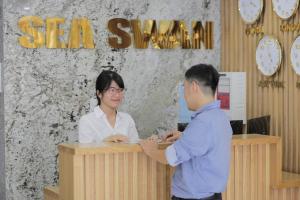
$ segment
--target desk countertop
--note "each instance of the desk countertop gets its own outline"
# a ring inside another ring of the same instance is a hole
[[[111,153],[134,152],[142,152],[142,148],[137,144],[112,143],[102,143],[82,144],[78,143],[68,144],[64,143],[59,145],[59,150],[62,151],[68,151],[69,153],[76,154],[92,154]],[[232,141],[232,145],[242,145],[257,144],[276,143],[280,141],[280,138],[275,136],[270,136],[254,134],[245,134],[241,135],[233,135]],[[160,143],[159,146],[160,149],[163,149],[170,145],[170,143]]]

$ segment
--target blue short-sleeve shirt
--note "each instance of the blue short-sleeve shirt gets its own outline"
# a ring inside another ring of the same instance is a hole
[[[219,193],[224,191],[226,186],[229,172],[231,145],[232,131],[228,117],[220,108],[220,101],[214,101],[212,103],[205,105],[195,112],[191,121],[179,139],[172,145],[167,148],[166,152],[166,156],[169,164],[176,167],[172,182],[172,195],[182,198],[187,198],[196,199],[206,197],[211,195],[214,193]]]

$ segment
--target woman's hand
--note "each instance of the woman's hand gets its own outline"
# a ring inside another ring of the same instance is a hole
[[[121,134],[115,134],[117,135],[113,135],[108,137],[103,140],[105,142],[113,142],[117,143],[124,142],[128,142],[129,140],[130,139],[126,136]]]
[[[173,142],[180,138],[182,134],[183,133],[176,130],[172,130],[174,131],[171,131],[165,134],[164,139],[166,142]]]

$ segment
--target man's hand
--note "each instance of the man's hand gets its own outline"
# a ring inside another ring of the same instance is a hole
[[[148,139],[144,140],[141,140],[139,143],[146,154],[151,157],[153,153],[153,152],[157,150],[157,145],[156,141]]]
[[[145,140],[141,140],[139,143],[144,151],[146,155],[147,155],[152,158],[152,159],[164,164],[168,164],[168,162],[165,155],[165,150],[161,150],[157,148],[157,142],[153,140],[147,139]]]
[[[177,140],[177,139],[181,137],[182,134],[183,133],[176,130],[172,130],[174,131],[171,131],[166,134],[165,133],[164,140],[168,142],[173,142]]]
[[[120,134],[115,134],[117,135],[113,135],[108,137],[103,140],[105,142],[113,142],[117,143],[124,142],[128,142],[129,140],[127,136]]]

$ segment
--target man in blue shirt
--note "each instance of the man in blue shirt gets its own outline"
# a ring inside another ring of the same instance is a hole
[[[231,145],[232,131],[228,117],[225,114],[220,108],[220,102],[216,100],[216,91],[219,79],[219,73],[210,65],[200,64],[191,67],[185,74],[184,90],[184,94],[187,105],[190,110],[195,111],[191,121],[183,133],[176,131],[170,132],[167,136],[167,141],[176,141],[165,150],[159,150],[155,141],[147,140],[140,141],[140,143],[146,154],[152,158],[162,163],[168,164],[172,166],[177,166],[172,181],[172,200],[222,200],[221,194],[226,188],[229,172]]]

